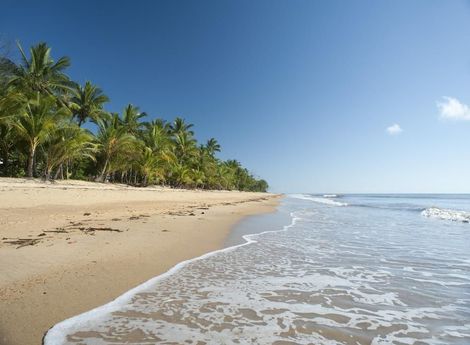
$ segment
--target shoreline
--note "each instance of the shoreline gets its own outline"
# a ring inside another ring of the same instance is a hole
[[[89,322],[89,318],[95,317],[95,318],[119,309],[119,307],[129,302],[137,294],[142,293],[152,285],[176,273],[182,269],[187,265],[193,262],[205,259],[220,253],[236,250],[238,248],[257,242],[252,237],[268,233],[275,233],[287,230],[296,224],[296,219],[292,218],[291,223],[283,226],[279,229],[275,230],[268,230],[242,235],[241,238],[244,242],[232,245],[233,246],[223,247],[196,257],[179,262],[168,270],[158,275],[127,291],[110,302],[83,313],[62,321],[51,328],[44,334],[42,345],[49,345],[62,344],[66,342],[67,329],[70,324]],[[246,218],[244,217],[237,222],[237,223]],[[235,224],[232,229],[237,225]]]
[[[20,179],[0,179],[0,230],[2,239],[13,237],[40,239],[36,244],[19,248],[1,241],[0,247],[0,339],[4,345],[19,345],[40,344],[44,333],[54,324],[108,303],[129,290],[166,272],[177,264],[223,248],[224,242],[234,225],[246,216],[276,211],[280,196],[275,194],[214,191],[175,190],[159,187],[142,189],[124,186],[71,181],[58,182],[52,185]]]

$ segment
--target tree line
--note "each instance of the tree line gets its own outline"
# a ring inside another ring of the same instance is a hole
[[[137,186],[153,184],[182,188],[192,188],[251,191],[267,191],[268,185],[265,180],[256,178],[236,160],[220,160],[216,155],[221,148],[216,139],[212,138],[205,143],[198,143],[195,137],[192,124],[179,117],[170,122],[163,119],[146,120],[147,114],[131,104],[127,105],[121,114],[107,112],[104,107],[110,100],[100,88],[88,81],[83,86],[67,77],[66,71],[70,64],[70,58],[64,57],[54,60],[51,56],[51,49],[44,42],[31,47],[28,56],[18,43],[20,58],[18,62],[4,56],[0,58],[0,175],[12,177],[41,177],[47,180],[60,179],[76,179],[124,183]],[[92,131],[82,127],[87,122],[95,123],[96,130]]]

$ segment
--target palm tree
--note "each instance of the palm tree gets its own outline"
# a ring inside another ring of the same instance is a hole
[[[11,86],[23,92],[30,93],[39,92],[45,95],[63,94],[68,91],[72,91],[74,84],[64,72],[65,69],[70,66],[70,59],[67,57],[61,57],[56,62],[50,57],[51,50],[46,43],[40,43],[30,48],[30,57],[28,58],[18,42],[18,48],[21,54],[21,64],[10,67],[10,75],[8,79],[8,86]]]
[[[177,135],[185,132],[186,133],[191,136],[193,136],[194,132],[190,129],[195,125],[191,124],[187,124],[183,118],[177,117],[174,121],[170,126],[170,130],[173,135]]]
[[[18,43],[21,59],[17,64],[5,56],[0,56],[0,167],[3,174],[11,176],[22,175],[26,160],[27,174],[31,178],[35,173],[36,167],[44,169],[44,175],[49,178],[53,170],[60,172],[71,169],[72,176],[80,178],[94,174],[97,181],[103,181],[109,176],[110,180],[145,185],[149,183],[169,183],[174,186],[266,191],[268,187],[266,181],[256,178],[236,160],[222,161],[215,156],[221,149],[216,139],[212,138],[200,146],[194,136],[193,125],[178,117],[171,123],[159,119],[148,122],[142,122],[146,114],[129,103],[120,115],[104,112],[103,105],[110,100],[100,88],[87,81],[82,87],[70,80],[65,71],[70,64],[69,58],[63,57],[54,62],[51,56],[51,49],[43,42],[31,47],[28,57]],[[96,135],[81,128],[82,124],[89,120],[97,124],[98,128]]]
[[[72,91],[73,96],[70,101],[71,102],[70,107],[73,117],[77,119],[79,128],[86,120],[90,119],[96,122],[103,113],[103,105],[109,101],[109,99],[100,88],[87,81],[84,86],[77,85]]]
[[[196,140],[192,138],[192,136],[188,131],[183,131],[175,135],[174,139],[175,147],[175,153],[178,158],[179,164],[189,164],[192,159],[196,156],[197,151]]]
[[[23,112],[12,122],[12,125],[15,130],[17,136],[22,139],[27,143],[28,158],[27,167],[27,174],[29,178],[33,177],[34,165],[34,161],[37,147],[41,144],[47,141],[56,128],[59,121],[64,113],[63,109],[57,109],[54,97],[50,96],[41,96],[38,92],[35,98],[29,101],[25,107]]]
[[[101,170],[96,180],[103,182],[108,174],[113,171],[116,171],[118,166],[122,166],[122,160],[124,155],[130,157],[137,146],[137,140],[133,135],[127,132],[127,128],[123,126],[118,114],[112,114],[111,119],[98,120],[98,130],[97,139],[99,151],[102,159],[102,163]]]
[[[152,149],[153,152],[158,152],[169,149],[171,145],[171,137],[169,133],[169,124],[163,120],[159,119],[153,121],[144,123],[145,130],[140,134],[145,144]]]
[[[79,127],[75,124],[71,124],[58,129],[53,133],[44,150],[44,155],[46,159],[45,164],[45,171],[44,175],[46,180],[50,179],[51,173],[53,169],[69,161],[80,159],[89,159],[95,162],[95,157],[94,155],[97,151],[97,145],[94,141],[92,133]]]
[[[154,171],[155,178],[162,182],[166,181],[166,177],[170,174],[172,164],[176,163],[176,157],[174,153],[174,145],[169,130],[169,125],[166,121],[159,119],[144,124],[145,127],[141,134],[141,138],[147,148],[151,149],[153,155],[156,159],[157,164]]]
[[[144,117],[148,115],[144,112],[140,112],[138,107],[133,106],[132,104],[128,104],[124,109],[122,117],[122,121],[128,132],[134,135],[138,134],[142,128],[143,124],[139,121]]]
[[[177,162],[178,163],[174,164],[172,168],[172,172],[171,176],[173,180],[175,186],[178,187],[188,186],[192,184],[193,180],[191,177],[191,170],[186,166],[182,164]]]
[[[149,182],[153,182],[157,177],[157,172],[159,163],[158,160],[158,156],[153,152],[151,148],[145,146],[141,155],[138,161],[138,165],[140,172],[143,176],[143,186],[147,186]]]
[[[221,146],[220,146],[215,138],[210,138],[207,142],[205,147],[208,153],[212,156],[216,153],[214,152],[220,152],[221,150]]]

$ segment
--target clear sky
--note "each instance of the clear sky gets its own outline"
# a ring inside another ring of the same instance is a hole
[[[128,103],[133,103],[154,117],[173,118],[181,115],[194,125],[200,141],[215,136],[223,147],[221,158],[236,158],[258,175],[268,180],[274,191],[289,192],[470,192],[470,97],[470,2],[433,0],[373,1],[222,0],[204,1],[30,1],[3,0],[0,13],[0,33],[27,46],[44,40],[53,47],[53,56],[69,55],[73,61],[68,75],[78,81],[90,80],[102,87],[111,99],[108,110],[119,111]]]

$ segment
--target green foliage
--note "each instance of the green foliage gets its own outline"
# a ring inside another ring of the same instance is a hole
[[[266,181],[256,178],[236,160],[223,161],[215,156],[222,148],[215,138],[211,138],[204,144],[198,144],[192,125],[178,116],[172,123],[158,118],[149,122],[144,121],[148,115],[129,103],[121,114],[107,113],[103,107],[109,100],[102,90],[88,81],[82,86],[70,80],[64,72],[71,62],[66,56],[54,61],[51,56],[51,50],[44,42],[30,48],[29,58],[18,43],[22,59],[18,63],[0,57],[0,175],[5,176],[40,176],[46,179],[71,178],[115,182],[144,186],[154,184],[185,188],[217,189],[265,192],[268,188]],[[98,127],[94,133],[80,127],[89,120]]]
[[[72,112],[72,116],[77,120],[79,126],[89,119],[96,122],[104,114],[103,105],[109,101],[109,98],[105,95],[101,89],[87,81],[83,87],[77,84],[71,91],[72,95],[69,106]]]

